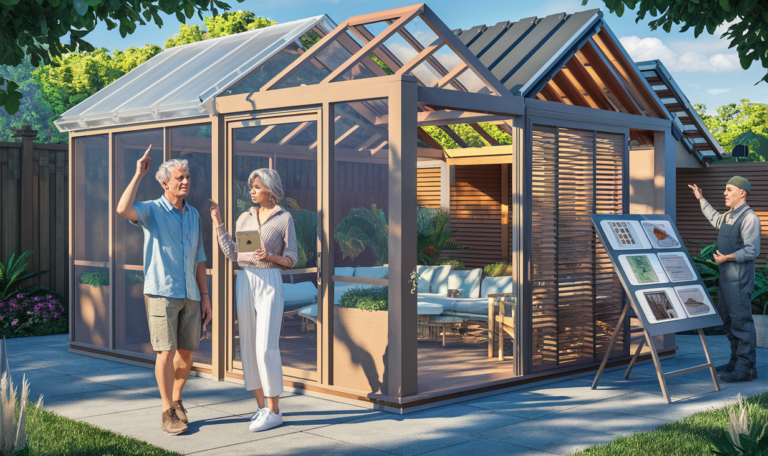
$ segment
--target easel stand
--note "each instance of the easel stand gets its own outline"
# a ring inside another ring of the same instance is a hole
[[[657,375],[664,398],[668,404],[671,402],[666,382],[666,378],[706,369],[710,370],[715,391],[720,391],[715,368],[710,355],[703,330],[699,327],[697,330],[700,336],[707,363],[692,367],[678,370],[666,373],[663,372],[656,349],[647,330],[643,326],[643,333],[645,337],[638,346],[624,374],[623,379],[628,379],[632,369],[642,350],[643,346],[647,343],[650,349]],[[594,390],[597,386],[606,365],[614,344],[628,314],[629,305],[627,302],[623,309],[617,325],[613,333],[605,355],[591,387]]]

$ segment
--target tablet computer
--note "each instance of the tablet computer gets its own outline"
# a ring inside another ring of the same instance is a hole
[[[238,252],[242,253],[249,252],[253,252],[256,250],[262,249],[262,244],[260,235],[260,231],[240,231],[236,233],[237,240],[237,244]]]

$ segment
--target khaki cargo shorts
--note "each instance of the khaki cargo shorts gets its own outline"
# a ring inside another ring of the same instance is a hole
[[[151,342],[154,351],[159,352],[181,349],[191,351],[198,351],[202,325],[200,309],[200,301],[195,301],[188,299],[179,299],[145,295],[145,302]]]

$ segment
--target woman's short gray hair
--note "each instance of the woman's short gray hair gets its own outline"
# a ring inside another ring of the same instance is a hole
[[[250,175],[248,181],[249,188],[251,188],[256,177],[258,177],[264,189],[266,189],[276,199],[275,204],[279,203],[284,197],[281,179],[276,170],[265,168],[254,170]]]
[[[189,172],[189,168],[188,161],[183,159],[171,159],[161,164],[155,176],[158,182],[162,185],[167,183],[173,176],[171,170],[175,168],[183,172]]]

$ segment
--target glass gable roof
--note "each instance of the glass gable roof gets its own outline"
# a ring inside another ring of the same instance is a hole
[[[62,131],[74,131],[105,126],[130,124],[142,122],[203,116],[214,113],[213,98],[233,85],[283,49],[296,43],[306,33],[316,27],[327,33],[337,26],[326,16],[318,16],[223,37],[194,43],[165,50],[68,111],[53,123]]]

